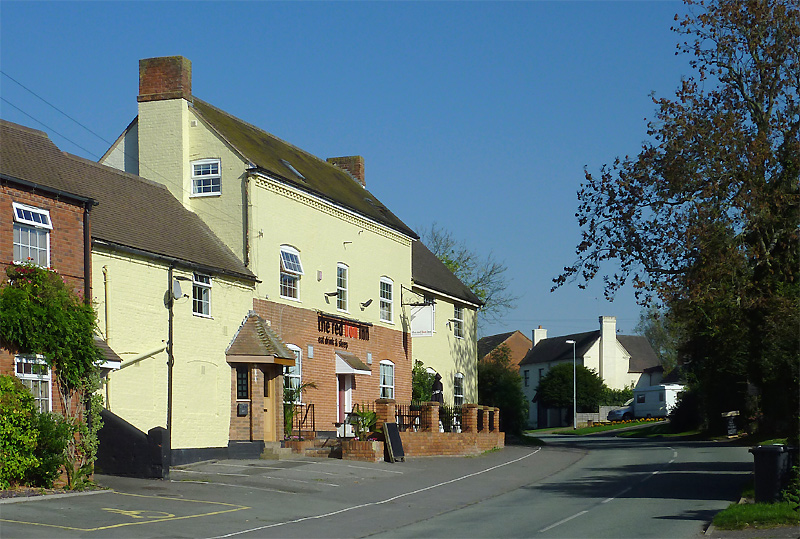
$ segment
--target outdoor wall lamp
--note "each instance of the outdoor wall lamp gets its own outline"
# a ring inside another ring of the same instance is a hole
[[[366,301],[361,303],[361,309],[363,310],[371,305],[371,304],[373,300],[371,298]]]

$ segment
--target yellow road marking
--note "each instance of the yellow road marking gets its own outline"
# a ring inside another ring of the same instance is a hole
[[[251,507],[221,502],[207,501],[158,496],[127,493],[113,491],[114,494],[126,496],[167,500],[223,506],[228,508],[206,513],[179,516],[175,516],[169,513],[164,513],[157,511],[132,511],[117,509],[103,508],[103,510],[145,520],[129,522],[91,528],[81,528],[37,522],[31,522],[0,518],[0,522],[5,522],[48,527],[69,530],[88,532],[106,530],[120,527],[186,519],[210,516],[243,510]],[[148,516],[155,513],[161,513],[169,516]]]

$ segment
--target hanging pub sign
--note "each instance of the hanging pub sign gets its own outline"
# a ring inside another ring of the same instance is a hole
[[[318,313],[318,332],[325,335],[318,336],[318,343],[336,346],[344,349],[348,349],[348,342],[344,339],[355,339],[365,341],[369,341],[369,331],[371,324],[359,322],[321,313]]]

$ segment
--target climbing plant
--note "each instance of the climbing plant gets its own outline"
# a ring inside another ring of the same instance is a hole
[[[39,354],[52,370],[58,397],[62,405],[64,417],[75,433],[65,452],[68,483],[70,488],[78,487],[81,478],[90,474],[96,448],[96,432],[99,427],[99,417],[93,418],[92,407],[88,407],[89,425],[81,413],[81,404],[97,387],[97,366],[103,355],[94,342],[95,314],[93,307],[69,287],[58,273],[32,264],[12,264],[5,269],[7,278],[0,286],[0,345],[14,353]]]

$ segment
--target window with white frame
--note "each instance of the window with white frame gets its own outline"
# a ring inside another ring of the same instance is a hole
[[[300,386],[301,382],[302,366],[302,351],[298,346],[291,344],[286,345],[294,353],[295,359],[295,366],[284,366],[284,399],[286,403],[291,402],[290,393],[296,393],[295,398],[296,403],[300,403],[302,399],[302,395],[297,390]]]
[[[462,306],[454,306],[454,314],[452,322],[453,324],[453,330],[455,337],[460,338],[464,338],[464,315]]]
[[[21,263],[30,262],[42,267],[50,267],[49,233],[52,228],[49,211],[18,203],[12,202],[14,214],[13,235],[13,256],[14,262]]]
[[[192,196],[212,196],[221,194],[221,184],[220,159],[204,159],[192,162]]]
[[[394,399],[394,364],[388,360],[382,360],[380,363],[380,398],[385,398]]]
[[[34,397],[36,406],[40,412],[47,412],[52,411],[52,379],[51,372],[42,355],[17,355],[15,358],[15,374],[30,391]]]
[[[393,281],[388,278],[384,277],[380,279],[380,320],[384,322],[393,322]]]
[[[299,283],[300,279],[303,274],[303,269],[300,257],[299,251],[291,246],[283,245],[280,249],[280,296],[284,298],[297,300],[299,297]]]
[[[210,317],[210,298],[212,285],[210,276],[197,273],[193,273],[193,313],[199,316]]]
[[[453,390],[454,399],[453,401],[455,406],[460,406],[464,404],[464,375],[461,373],[457,373],[454,375]]]
[[[348,311],[348,276],[349,268],[345,264],[339,263],[337,266],[337,309],[341,311]]]

